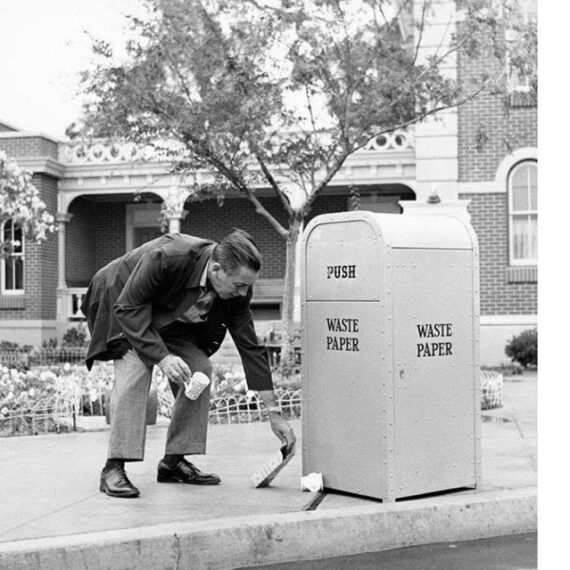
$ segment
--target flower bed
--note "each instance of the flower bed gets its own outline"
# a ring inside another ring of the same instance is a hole
[[[69,431],[74,428],[73,415],[73,403],[76,396],[68,391],[72,386],[67,383],[63,377],[48,369],[37,369],[26,371],[20,371],[3,367],[0,371],[0,436],[33,435]]]
[[[257,392],[248,389],[247,384],[242,366],[234,364],[222,364],[216,363],[213,369],[210,397],[210,408],[209,417],[210,423],[247,423],[267,420],[263,417],[261,401]],[[300,386],[301,382],[300,375],[285,379],[277,370],[273,375],[277,402],[281,409],[284,416],[289,419],[300,419],[301,403]],[[170,418],[174,399],[166,379],[159,369],[155,367],[153,375],[153,381],[158,389],[160,415]]]
[[[106,393],[113,383],[113,367],[111,363],[99,363],[89,373],[83,365],[65,363],[51,366],[38,366],[26,371],[20,371],[6,367],[0,368],[0,436],[30,435],[74,430],[76,415],[105,415]],[[263,421],[262,406],[257,392],[248,390],[242,366],[234,364],[215,364],[213,370],[209,419],[211,423],[224,424]],[[285,418],[298,420],[301,416],[301,379],[299,373],[286,377],[277,368],[273,375],[277,401]],[[503,376],[497,372],[481,371],[481,408],[485,410],[501,407]],[[153,372],[153,382],[157,389],[159,404],[158,414],[170,418],[174,399],[165,376],[156,366]]]
[[[66,363],[47,366],[37,366],[25,371],[4,367],[0,369],[0,436],[31,435],[74,430],[76,415],[105,415],[106,391],[112,387],[114,375],[112,363],[100,362],[89,373],[83,365]],[[215,423],[240,423],[264,420],[261,413],[262,407],[257,392],[248,390],[243,369],[240,365],[215,364],[211,389],[210,422]],[[277,371],[274,376],[277,399],[285,417],[293,419],[301,417],[300,375],[285,380]],[[170,417],[174,399],[165,376],[156,366],[153,372],[153,382],[158,392],[160,416]]]

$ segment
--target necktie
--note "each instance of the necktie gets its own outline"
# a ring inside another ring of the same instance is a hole
[[[204,289],[194,304],[175,320],[186,323],[197,323],[206,322],[208,314],[216,297],[216,293],[213,289],[208,290]]]
[[[202,293],[194,305],[199,321],[203,321],[207,319],[207,315],[211,308],[213,303],[216,296],[215,290],[210,289]]]

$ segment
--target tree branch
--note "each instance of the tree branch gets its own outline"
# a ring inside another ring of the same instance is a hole
[[[381,135],[393,132],[397,130],[404,130],[412,125],[422,121],[427,118],[443,111],[458,107],[474,99],[482,92],[486,89],[490,81],[487,81],[479,88],[467,96],[452,103],[447,105],[441,105],[423,113],[411,119],[377,132],[369,136],[364,142],[353,147],[355,152],[366,146],[371,140]],[[365,134],[363,131],[361,135]]]
[[[340,169],[348,157],[351,153],[346,150],[344,150],[339,156],[331,168],[327,172],[325,176],[316,189],[308,197],[303,207],[303,213],[306,215],[310,210],[317,196],[328,184]]]
[[[247,184],[242,180],[241,176],[232,169],[227,166],[208,149],[204,147],[202,150],[208,163],[212,166],[233,185],[241,192],[245,194],[248,200],[252,202],[256,209],[256,212],[264,217],[271,224],[281,237],[285,238],[288,234],[288,230],[283,227],[279,222],[261,203]]]
[[[314,144],[314,139],[317,135],[316,123],[315,120],[312,103],[308,86],[305,82],[305,95],[307,100],[307,104],[312,127],[312,137],[313,139],[312,144]],[[316,153],[312,151],[311,170],[311,186],[314,187],[315,182],[316,158]],[[305,193],[307,191],[304,189]]]
[[[263,174],[268,181],[270,185],[279,198],[283,207],[290,216],[293,212],[293,211],[289,202],[273,176],[267,167],[262,157],[257,152],[255,155]]]

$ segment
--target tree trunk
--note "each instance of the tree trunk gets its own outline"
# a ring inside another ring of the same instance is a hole
[[[291,221],[289,227],[289,233],[286,242],[286,267],[284,283],[284,296],[282,314],[283,333],[281,351],[281,368],[284,375],[290,375],[295,367],[295,359],[293,343],[295,334],[294,319],[297,247],[303,226],[303,216],[296,216]]]

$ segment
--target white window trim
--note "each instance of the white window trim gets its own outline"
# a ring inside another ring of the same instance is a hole
[[[509,264],[511,267],[520,266],[536,266],[538,263],[538,259],[514,259],[513,255],[514,249],[513,238],[514,240],[513,223],[513,211],[511,183],[512,179],[512,175],[515,169],[528,163],[532,163],[536,165],[537,161],[533,159],[526,159],[519,162],[513,166],[508,175],[507,182],[508,208],[508,225],[509,259]],[[529,215],[535,212],[538,217],[538,210],[517,211],[517,215]]]
[[[522,147],[515,150],[504,158],[498,168],[495,175],[495,182],[501,186],[504,190],[502,191],[508,191],[508,179],[510,171],[519,163],[525,161],[538,161],[538,152],[536,147]]]
[[[25,282],[24,284],[24,288],[20,289],[6,289],[4,283],[5,279],[6,265],[6,258],[1,256],[0,261],[0,294],[4,296],[23,296],[25,293]],[[24,262],[24,276],[25,274],[25,240],[23,236],[22,243],[22,252],[20,256]],[[0,224],[0,239],[3,239],[5,224],[12,220],[6,220]]]

